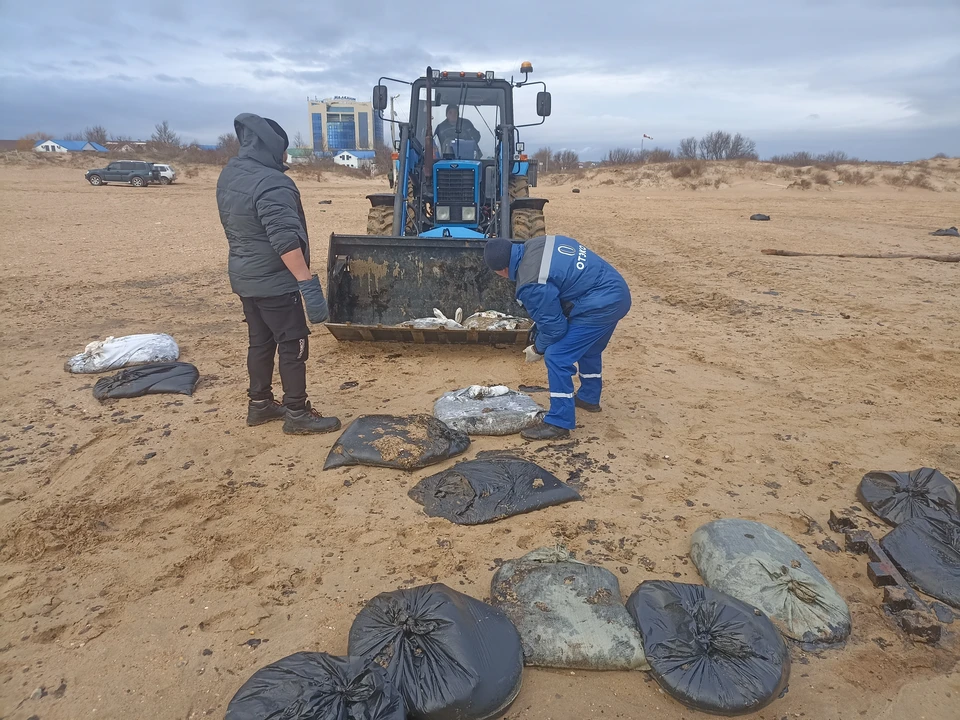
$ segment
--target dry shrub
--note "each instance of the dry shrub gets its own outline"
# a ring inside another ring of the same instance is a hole
[[[934,154],[934,159],[947,159],[948,157],[949,156],[945,153],[940,152],[935,155]]]
[[[186,178],[195,178],[199,176],[199,169],[191,166],[185,170],[184,174]]]
[[[807,190],[811,188],[813,184],[808,178],[801,178],[788,185],[788,189],[795,188],[803,190]]]
[[[816,184],[821,185],[829,186],[830,182],[828,175],[824,172],[820,171],[813,176],[813,180]]]
[[[701,177],[707,165],[704,160],[690,160],[681,163],[677,163],[670,165],[670,173],[673,178],[678,179],[689,177]]]
[[[902,189],[909,187],[915,187],[919,189],[932,190],[936,189],[931,183],[929,177],[926,173],[918,173],[912,176],[909,173],[906,169],[902,169],[898,174],[891,176],[887,176],[884,178],[887,183],[895,187]]]
[[[614,180],[610,179],[605,179],[598,184],[603,185],[615,185]]]
[[[844,169],[838,171],[838,179],[845,184],[861,185],[862,186],[870,184],[874,177],[874,173],[866,173],[860,170],[848,170]]]

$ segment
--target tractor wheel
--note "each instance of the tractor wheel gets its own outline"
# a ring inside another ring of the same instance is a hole
[[[546,234],[544,211],[526,208],[512,210],[511,214],[512,230],[512,238],[520,240],[525,240],[547,235]]]
[[[526,176],[521,176],[517,175],[510,178],[508,191],[511,200],[520,197],[529,197],[530,193],[528,180]]]
[[[392,234],[393,218],[393,206],[377,206],[369,208],[368,212],[367,231],[367,235],[382,236],[389,236]]]

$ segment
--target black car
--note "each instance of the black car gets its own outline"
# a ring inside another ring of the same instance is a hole
[[[142,161],[117,161],[109,163],[107,167],[100,169],[88,170],[85,175],[86,178],[91,185],[98,186],[113,182],[119,182],[128,183],[137,187],[144,187],[151,182],[160,182],[160,172],[153,166],[155,164]]]

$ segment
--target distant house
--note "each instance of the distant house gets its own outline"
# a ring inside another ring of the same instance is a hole
[[[107,148],[97,143],[86,141],[48,140],[37,142],[34,148],[35,152],[54,152],[58,153],[79,152],[100,152],[104,153],[109,152]]]
[[[370,150],[342,150],[334,155],[334,163],[340,165],[357,169],[370,167],[374,164],[375,158],[375,152]]]
[[[287,152],[287,154],[285,162],[290,165],[297,164],[306,164],[313,158],[314,154],[312,149],[306,148],[290,148]]]
[[[106,144],[107,149],[112,152],[126,152],[145,151],[147,147],[147,141],[108,141]]]

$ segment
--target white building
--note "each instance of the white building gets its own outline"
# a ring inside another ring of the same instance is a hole
[[[369,168],[374,165],[375,159],[375,152],[371,150],[344,150],[334,155],[334,163],[340,165],[356,169]]]
[[[85,141],[48,140],[38,142],[33,149],[37,152],[54,152],[58,153],[79,152],[87,151],[90,152],[99,152],[103,153],[108,152],[107,148],[97,143]]]

